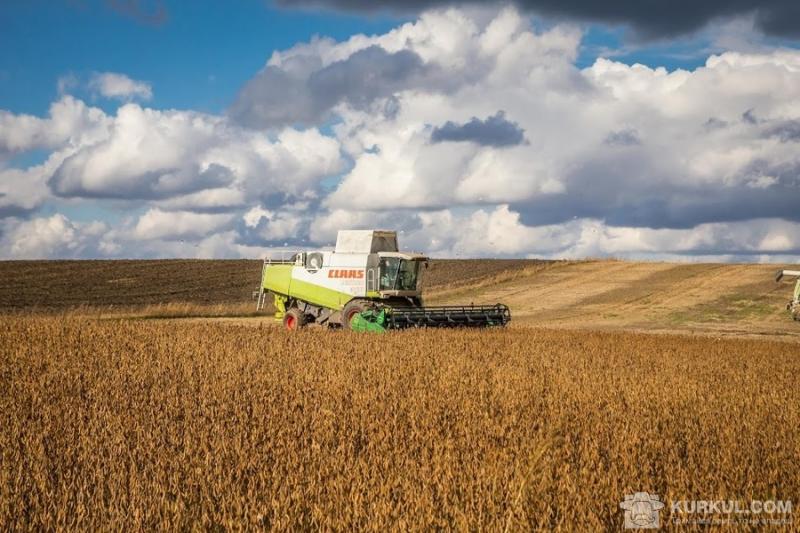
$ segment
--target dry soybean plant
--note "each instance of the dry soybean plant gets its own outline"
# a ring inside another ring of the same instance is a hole
[[[800,417],[796,381],[799,369],[797,345],[776,342],[615,333],[514,329],[499,331],[408,331],[377,336],[309,329],[288,335],[283,330],[211,323],[13,316],[0,321],[0,529],[189,529],[202,528],[379,530],[440,529],[510,531],[548,528],[596,530],[622,527],[619,505],[625,494],[646,490],[668,498],[790,498],[800,496]]]

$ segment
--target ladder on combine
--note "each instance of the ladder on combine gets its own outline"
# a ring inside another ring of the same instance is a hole
[[[287,258],[287,252],[281,252],[280,258],[274,258],[266,256],[263,260],[261,275],[259,282],[259,286],[257,290],[253,292],[253,298],[257,300],[256,311],[265,311],[269,297],[269,292],[264,287],[264,278],[266,269],[269,265],[276,264],[295,264],[296,262],[294,258],[297,256],[297,252],[290,252],[292,258]]]
[[[256,311],[262,311],[266,308],[267,291],[264,290],[263,282],[265,270],[269,262],[269,259],[265,257],[263,261],[261,275],[259,279],[259,285],[257,291],[254,292],[254,296],[257,300]]]

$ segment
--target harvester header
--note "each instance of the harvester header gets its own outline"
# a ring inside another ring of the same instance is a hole
[[[265,307],[268,296],[272,295],[277,318],[282,320],[287,329],[292,330],[314,323],[336,327],[340,326],[361,331],[381,331],[414,327],[476,327],[505,326],[510,320],[510,311],[504,304],[424,307],[422,301],[421,278],[428,263],[428,257],[420,253],[400,252],[396,232],[385,230],[339,230],[335,250],[299,251],[277,260],[269,258],[264,260],[258,294],[258,311]]]

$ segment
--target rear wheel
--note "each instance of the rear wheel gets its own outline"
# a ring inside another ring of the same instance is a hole
[[[305,326],[306,322],[305,315],[296,308],[292,308],[285,313],[283,320],[284,327],[289,331],[293,331]]]

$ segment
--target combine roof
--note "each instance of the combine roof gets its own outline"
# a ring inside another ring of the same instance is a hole
[[[396,252],[398,251],[396,231],[376,230],[339,230],[335,250],[336,253],[357,253]]]

